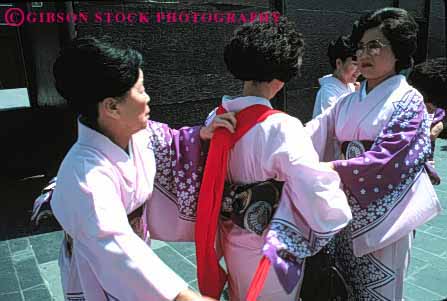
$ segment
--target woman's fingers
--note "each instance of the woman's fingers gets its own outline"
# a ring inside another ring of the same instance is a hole
[[[237,122],[237,120],[234,112],[229,112],[216,116],[228,121],[232,124],[234,128],[236,128]]]
[[[225,118],[216,117],[213,122],[213,129],[215,129],[219,127],[223,127],[227,129],[232,133],[236,132],[235,131],[235,128],[231,120],[223,119]]]

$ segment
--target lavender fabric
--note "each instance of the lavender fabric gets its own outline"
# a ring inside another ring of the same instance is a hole
[[[274,218],[265,239],[265,244],[263,248],[263,254],[268,257],[273,265],[279,281],[282,286],[287,293],[292,292],[294,288],[298,283],[302,274],[302,267],[305,258],[316,254],[327,244],[338,231],[334,231],[329,233],[318,233],[308,228],[308,235],[304,235],[298,228],[285,220]]]
[[[437,108],[435,111],[433,120],[431,124],[431,128],[432,127],[443,120],[445,117],[445,110],[440,108]]]
[[[149,131],[150,141],[149,148],[153,149],[155,157],[157,172],[156,170],[155,186],[177,204],[179,211],[179,217],[186,220],[195,220],[196,209],[199,190],[206,154],[201,150],[200,127],[182,128],[177,130],[169,128],[168,125],[149,120],[147,130]],[[56,176],[49,183],[34,202],[31,221],[37,227],[42,216],[44,215],[48,217],[52,216],[51,206],[50,205],[53,192],[56,186]],[[142,221],[146,223],[142,226],[147,227],[146,221]]]
[[[363,210],[373,202],[391,197],[395,200],[400,199],[399,195],[407,191],[423,167],[431,151],[429,135],[429,127],[426,109],[421,96],[416,91],[412,90],[405,95],[401,101],[395,103],[396,107],[389,121],[375,141],[371,149],[358,157],[347,160],[340,160],[334,161],[334,165],[342,180],[346,194],[357,202]]]
[[[152,121],[148,121],[148,129],[150,137],[150,142],[149,146],[153,151],[155,155],[156,165],[155,187],[159,190],[177,205],[179,218],[189,221],[194,221],[196,217],[197,202],[206,156],[202,148],[200,137],[200,126],[192,127],[185,127],[178,130],[172,129],[165,124]]]

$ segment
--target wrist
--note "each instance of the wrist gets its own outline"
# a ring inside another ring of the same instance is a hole
[[[204,141],[210,140],[211,138],[210,136],[208,127],[204,126],[201,126],[199,133],[200,139]]]
[[[199,301],[201,298],[198,294],[193,291],[189,289],[185,289],[178,294],[174,300],[177,301]]]

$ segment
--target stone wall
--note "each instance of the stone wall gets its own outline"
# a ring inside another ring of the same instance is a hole
[[[180,23],[122,24],[95,24],[91,22],[77,25],[78,35],[89,35],[108,36],[112,40],[130,45],[143,53],[145,60],[144,68],[146,86],[151,97],[152,118],[169,123],[174,126],[201,123],[209,111],[217,105],[222,95],[240,93],[242,85],[227,72],[223,60],[223,47],[234,29],[236,25],[210,23],[206,24]],[[328,43],[337,36],[350,33],[353,21],[366,11],[396,4],[411,11],[423,25],[425,8],[423,0],[408,0],[402,1],[388,0],[366,1],[350,0],[338,1],[286,0],[286,14],[296,22],[298,30],[305,36],[306,50],[300,77],[292,80],[287,86],[286,92],[288,113],[298,117],[304,122],[310,119],[319,77],[331,72],[326,53]],[[238,1],[234,0],[217,0],[211,1],[199,0],[181,1],[181,3],[161,4],[141,0],[139,1],[106,1],[76,2],[75,11],[87,11],[92,14],[97,11],[107,12],[130,11],[170,12],[193,11],[230,11],[241,12],[264,11],[269,8],[269,0]],[[426,45],[428,57],[445,56],[444,9],[443,0],[432,0],[428,37],[421,35],[421,45]],[[418,58],[425,57],[426,52],[422,48]]]

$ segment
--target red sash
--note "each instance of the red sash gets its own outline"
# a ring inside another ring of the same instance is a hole
[[[227,171],[228,156],[229,152],[236,142],[249,130],[258,123],[263,121],[270,115],[281,112],[270,108],[264,105],[253,105],[241,111],[236,115],[237,121],[236,133],[232,134],[227,130],[222,128],[216,129],[211,141],[198,200],[197,217],[195,229],[195,236],[197,263],[198,286],[202,294],[217,299],[219,299],[226,281],[227,276],[225,272],[219,264],[215,248],[217,227],[220,213],[223,190]],[[258,269],[250,290],[254,294],[256,298],[262,288],[269,265],[265,268],[265,259],[263,259],[264,264],[262,269]],[[221,105],[217,111],[217,115],[225,113],[225,109]],[[256,292],[251,289],[254,285]]]

